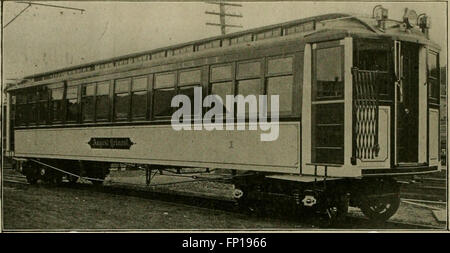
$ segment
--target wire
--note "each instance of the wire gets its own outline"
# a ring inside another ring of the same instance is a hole
[[[17,18],[29,8],[33,5],[37,5],[46,7],[50,7],[64,9],[76,10],[81,12],[83,15],[83,11],[84,13],[85,9],[76,8],[63,6],[46,4],[29,2],[17,2],[15,3],[24,4],[28,4],[28,6],[26,7],[4,26],[3,25],[3,29],[5,28]]]
[[[31,7],[31,4],[30,4],[26,7],[11,20],[4,26],[3,25],[3,29],[5,28],[17,18],[30,7]]]
[[[32,5],[36,5],[48,7],[58,8],[74,10],[80,11],[82,13],[86,10],[84,9],[76,8],[63,6],[47,4],[38,3],[30,2],[26,2],[18,1],[15,3],[27,4]]]

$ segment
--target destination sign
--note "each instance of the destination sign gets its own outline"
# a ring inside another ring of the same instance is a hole
[[[129,139],[131,138],[119,138],[99,137],[92,137],[88,143],[92,149],[130,149],[130,148],[134,143]]]

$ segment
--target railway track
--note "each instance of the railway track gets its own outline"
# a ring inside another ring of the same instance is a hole
[[[59,187],[81,190],[92,191],[110,194],[115,194],[169,202],[202,208],[213,209],[236,214],[240,211],[233,200],[206,196],[202,196],[187,194],[182,194],[178,191],[163,190],[158,190],[126,186],[112,185],[95,186],[90,184],[84,183],[71,184],[64,181]],[[386,229],[419,230],[441,230],[445,228],[435,226],[402,222],[394,221],[389,221],[381,223],[374,223],[363,217],[348,215],[343,223],[330,225],[324,216],[314,215],[307,218],[304,223],[313,227],[331,229],[342,229],[367,230],[373,229],[382,230]],[[24,176],[18,175],[7,175],[3,174],[3,182],[8,183],[24,185],[29,185]],[[264,214],[276,218],[295,221],[299,219],[293,214],[286,215],[286,212],[281,213],[274,213]]]
[[[24,176],[12,175],[5,175],[4,173],[3,178],[3,182],[15,183],[22,184],[28,184],[25,177]]]

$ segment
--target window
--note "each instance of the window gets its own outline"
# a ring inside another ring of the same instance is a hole
[[[312,22],[309,22],[293,26],[286,29],[285,30],[285,35],[289,35],[292,34],[306,32],[315,30],[314,29],[314,21],[310,21]]]
[[[38,107],[38,124],[46,124],[48,119],[48,108],[49,90],[44,86],[38,88],[38,100],[39,98]]]
[[[261,72],[261,62],[258,61],[256,62],[238,63],[237,74],[238,79],[249,78],[255,77],[259,77],[259,76]]]
[[[230,45],[238,44],[247,42],[251,42],[252,40],[252,34],[245,34],[247,35],[238,36],[240,37],[231,38],[230,41]]]
[[[17,93],[16,100],[16,121],[18,126],[23,126],[27,124],[26,112],[27,108],[26,101],[27,103],[26,94],[24,93]]]
[[[391,83],[389,71],[390,61],[390,51],[391,47],[390,43],[377,40],[365,39],[359,39],[355,41],[356,49],[354,54],[357,58],[357,63],[356,67],[361,70],[378,71],[377,78],[377,88],[379,95],[379,99],[384,100],[390,100],[392,99],[390,95],[391,89],[389,88]]]
[[[166,51],[162,51],[160,52],[153,53],[151,56],[151,59],[157,59],[166,57]]]
[[[216,82],[214,81],[228,80],[232,78],[232,66],[230,65],[226,65],[222,66],[217,66],[211,67],[211,81]]]
[[[292,55],[287,57],[280,57],[268,59],[267,70],[266,85],[267,103],[267,109],[270,113],[271,109],[271,95],[278,95],[279,101],[279,111],[280,115],[287,114],[291,114],[293,105],[293,76],[292,72],[293,68],[293,59]]]
[[[211,67],[211,77],[210,90],[211,94],[220,96],[224,105],[224,113],[226,110],[226,106],[225,108],[226,100],[226,95],[233,95],[234,97],[234,92],[232,78],[232,65],[228,64],[229,65],[215,66]]]
[[[194,50],[194,46],[192,45],[188,45],[190,46],[181,47],[183,48],[174,49],[173,51],[173,55],[178,55],[187,53],[195,51]]]
[[[39,106],[39,94],[36,88],[30,88],[26,90],[28,91],[27,92],[28,116],[27,116],[29,125],[30,124],[36,124],[38,120]]]
[[[358,67],[361,69],[365,70],[369,70],[388,71],[388,62],[389,60],[388,55],[388,51],[376,50],[362,50],[358,52],[359,54],[359,58]]]
[[[185,85],[196,84],[200,84],[201,80],[201,70],[199,69],[195,70],[183,71],[181,71],[179,75],[179,85]]]
[[[144,76],[145,77],[137,77],[133,78],[132,85],[132,106],[131,104],[132,112],[132,118],[134,119],[145,118],[147,114],[147,94],[148,78]]]
[[[57,88],[52,88],[51,91],[51,104],[50,117],[53,123],[55,123],[62,122],[64,113],[63,110],[63,101],[64,87],[61,87]]]
[[[267,107],[268,111],[271,111],[271,95],[279,95],[279,112],[280,114],[284,113],[288,114],[292,112],[293,80],[293,75],[286,75],[288,76],[269,77],[267,80],[267,95],[268,105]]]
[[[103,81],[105,82],[101,82],[97,83],[96,90],[96,99],[95,97],[96,105],[96,115],[95,120],[98,121],[104,121],[109,119],[110,104],[109,103],[109,87],[110,81]]]
[[[255,95],[259,106],[259,94],[261,94],[261,78],[260,80],[261,72],[261,62],[257,61],[255,62],[245,62],[237,64],[237,95],[241,95],[245,98],[249,95]],[[246,103],[246,115],[248,115],[250,107],[248,103]]]
[[[261,82],[259,78],[257,79],[253,79],[243,80],[237,81],[237,95],[241,95],[245,97],[244,98],[248,96],[249,95],[255,95],[256,97],[257,107],[254,109],[258,110],[259,102],[259,94],[261,94],[260,89]],[[245,114],[249,116],[249,113],[250,107],[248,103],[246,103]],[[253,113],[257,114],[257,110]]]
[[[188,96],[191,102],[191,113],[195,112],[194,111],[194,88],[196,87],[200,87],[201,85],[201,70],[199,69],[194,69],[196,70],[180,71],[179,73],[178,94],[182,94]]]
[[[233,83],[231,82],[218,82],[220,83],[215,83],[211,84],[211,94],[213,94],[219,96],[222,100],[225,105],[226,101],[226,95],[234,95],[233,92]]]
[[[155,77],[154,91],[153,109],[154,116],[158,117],[171,116],[172,112],[171,102],[172,98],[175,94],[175,73],[165,73],[163,74],[157,74]]]
[[[213,40],[215,41],[211,41],[198,45],[197,47],[197,51],[200,51],[212,48],[217,48],[221,46],[221,41],[219,40]]]
[[[155,88],[170,88],[175,86],[175,74],[173,73],[169,73],[165,74],[157,74],[155,78]]]
[[[93,121],[94,119],[94,114],[95,106],[94,102],[95,96],[95,91],[96,87],[94,83],[91,84],[83,85],[82,90],[82,120],[85,121]]]
[[[440,93],[439,80],[439,59],[438,54],[432,51],[429,51],[428,56],[428,77],[429,97],[432,99],[437,103],[439,100]]]
[[[238,81],[238,90],[237,94],[245,97],[249,95],[256,95],[258,98],[258,96],[260,93],[260,83],[261,85],[260,79],[251,79],[247,80],[244,80]]]
[[[115,84],[114,93],[114,117],[116,120],[127,119],[130,111],[130,91],[131,79],[123,79],[119,80],[116,80]]]
[[[342,99],[343,97],[344,86],[343,73],[343,57],[342,55],[343,51],[341,47],[334,47],[330,48],[324,48],[315,50],[315,66],[314,70],[315,76],[315,84],[313,87],[314,94],[313,99]]]
[[[281,28],[277,28],[267,31],[256,34],[256,40],[261,40],[269,38],[281,36]]]
[[[68,88],[67,86],[66,97],[66,122],[77,122],[78,120],[78,86],[69,86]]]
[[[293,57],[283,57],[281,58],[277,58],[269,59],[268,62],[268,68],[267,73],[268,75],[281,74],[292,73],[293,65]]]
[[[311,121],[312,130],[311,137],[313,141],[311,147],[311,158],[313,162],[320,163],[327,163],[344,164],[344,104],[343,100],[344,96],[343,57],[343,47],[339,45],[337,41],[318,43],[313,52],[313,77],[312,90]]]

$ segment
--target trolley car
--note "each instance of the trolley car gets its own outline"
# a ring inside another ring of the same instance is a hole
[[[100,181],[106,177],[111,163],[134,163],[149,169],[174,168],[218,168],[239,171],[233,181],[235,186],[234,197],[244,206],[264,205],[265,197],[282,196],[299,206],[327,211],[336,216],[345,214],[349,205],[359,207],[369,218],[385,221],[396,212],[400,201],[396,176],[435,172],[439,170],[439,110],[440,98],[439,45],[429,40],[430,17],[408,10],[401,21],[389,19],[387,10],[377,5],[371,18],[342,14],[328,14],[249,30],[57,70],[25,77],[23,82],[7,89],[7,153],[16,160],[16,165],[32,184],[41,179],[60,183],[64,173],[49,168],[63,168],[71,173],[67,178],[74,182],[80,174]],[[193,98],[195,87],[201,87],[203,95],[279,95],[279,138],[269,142],[260,141],[261,130],[225,131],[204,130],[176,131],[171,128],[171,100],[174,95],[183,94]]]

